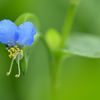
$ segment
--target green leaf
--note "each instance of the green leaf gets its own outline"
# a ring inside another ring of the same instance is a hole
[[[18,25],[19,25],[26,21],[29,21],[33,23],[38,31],[40,30],[40,26],[38,18],[33,14],[29,13],[24,13],[26,14],[23,14],[17,18],[15,22],[17,26]]]
[[[96,36],[87,34],[86,33],[82,34],[84,33],[80,33],[76,34],[76,33],[70,37],[66,44],[66,48],[62,51],[64,52],[80,56],[88,57],[93,58],[100,58],[100,38]]]

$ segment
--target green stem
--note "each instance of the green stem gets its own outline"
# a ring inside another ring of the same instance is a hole
[[[78,5],[79,0],[69,0],[71,1],[68,12],[67,16],[65,20],[65,22],[63,28],[63,32],[62,30],[63,35],[61,44],[61,48],[63,48],[65,44],[64,44],[66,40],[66,37],[68,39],[69,34],[71,30],[74,18],[76,10],[76,9]],[[58,51],[56,55],[55,53],[55,61],[52,66],[52,72],[53,70],[52,75],[52,96],[53,96],[52,100],[57,100],[57,97],[56,99],[58,90],[57,87],[58,77],[60,64],[62,59],[62,54],[60,54],[60,56]]]
[[[52,80],[52,84],[51,82],[52,88],[52,100],[57,100],[56,96],[57,98],[58,87],[57,89],[58,77],[58,73],[59,75],[58,71],[60,64],[60,60],[59,62],[60,58],[60,57],[57,56],[59,55],[55,55],[55,59],[52,66],[52,78],[51,76]]]
[[[74,19],[77,7],[78,7],[78,4],[80,0],[70,0],[70,4],[67,15],[65,19],[63,28],[62,29],[62,34],[63,34],[61,46],[63,48],[65,44],[65,42],[68,38],[70,32],[72,28],[72,26]]]

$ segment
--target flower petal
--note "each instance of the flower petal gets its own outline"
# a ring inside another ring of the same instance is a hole
[[[19,36],[19,37],[17,41],[18,44],[22,46],[26,45],[29,46],[34,42],[34,36],[36,33],[36,32],[35,28],[31,22],[26,22],[22,24],[19,26],[18,32]]]
[[[5,20],[0,21],[0,42],[6,44],[10,46],[15,45],[15,41],[16,41],[18,37],[16,31],[17,33],[17,27],[12,21],[8,20],[5,19]]]

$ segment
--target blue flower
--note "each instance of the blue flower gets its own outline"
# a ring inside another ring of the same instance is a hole
[[[27,45],[28,46],[32,45],[32,44],[34,41],[34,36],[36,33],[36,32],[35,28],[31,22],[25,22],[19,26],[16,26],[12,21],[8,20],[3,20],[1,21],[0,22],[0,42],[9,46],[13,46],[18,44],[18,45],[22,46]]]
[[[0,21],[0,42],[8,46],[9,47],[8,50],[9,54],[9,58],[11,58],[12,59],[10,67],[8,73],[7,71],[7,76],[9,76],[12,70],[13,63],[16,59],[18,66],[18,72],[15,76],[17,79],[20,75],[20,61],[23,57],[23,51],[21,47],[26,46],[24,45],[28,46],[32,45],[32,44],[34,41],[34,37],[36,33],[36,32],[35,28],[31,22],[25,22],[22,24],[18,26],[15,25],[12,21],[8,20],[4,20]]]

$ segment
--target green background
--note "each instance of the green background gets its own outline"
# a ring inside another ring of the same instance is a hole
[[[33,52],[29,61],[30,61],[28,71],[24,76],[19,79],[15,79],[13,76],[16,71],[9,77],[6,77],[6,72],[7,72],[10,65],[10,61],[8,57],[8,54],[4,46],[0,45],[0,100],[51,100],[51,89],[50,70],[51,56],[47,46],[41,39],[35,46],[36,47],[32,48]],[[62,65],[59,70],[59,74],[57,86],[58,93],[57,96],[57,100],[99,100],[100,98],[100,59],[87,58],[73,55],[72,57],[68,58],[65,59]],[[17,17],[24,13],[29,12],[35,14],[39,18],[41,26],[41,31],[44,35],[49,28],[54,28],[58,30],[60,32],[62,27],[69,4],[69,0],[0,0],[0,19],[10,19],[14,21],[18,18]],[[81,0],[79,7],[78,7],[73,26],[72,32],[84,32],[92,34],[99,36],[100,32],[100,12],[99,14],[100,8],[100,0]]]

